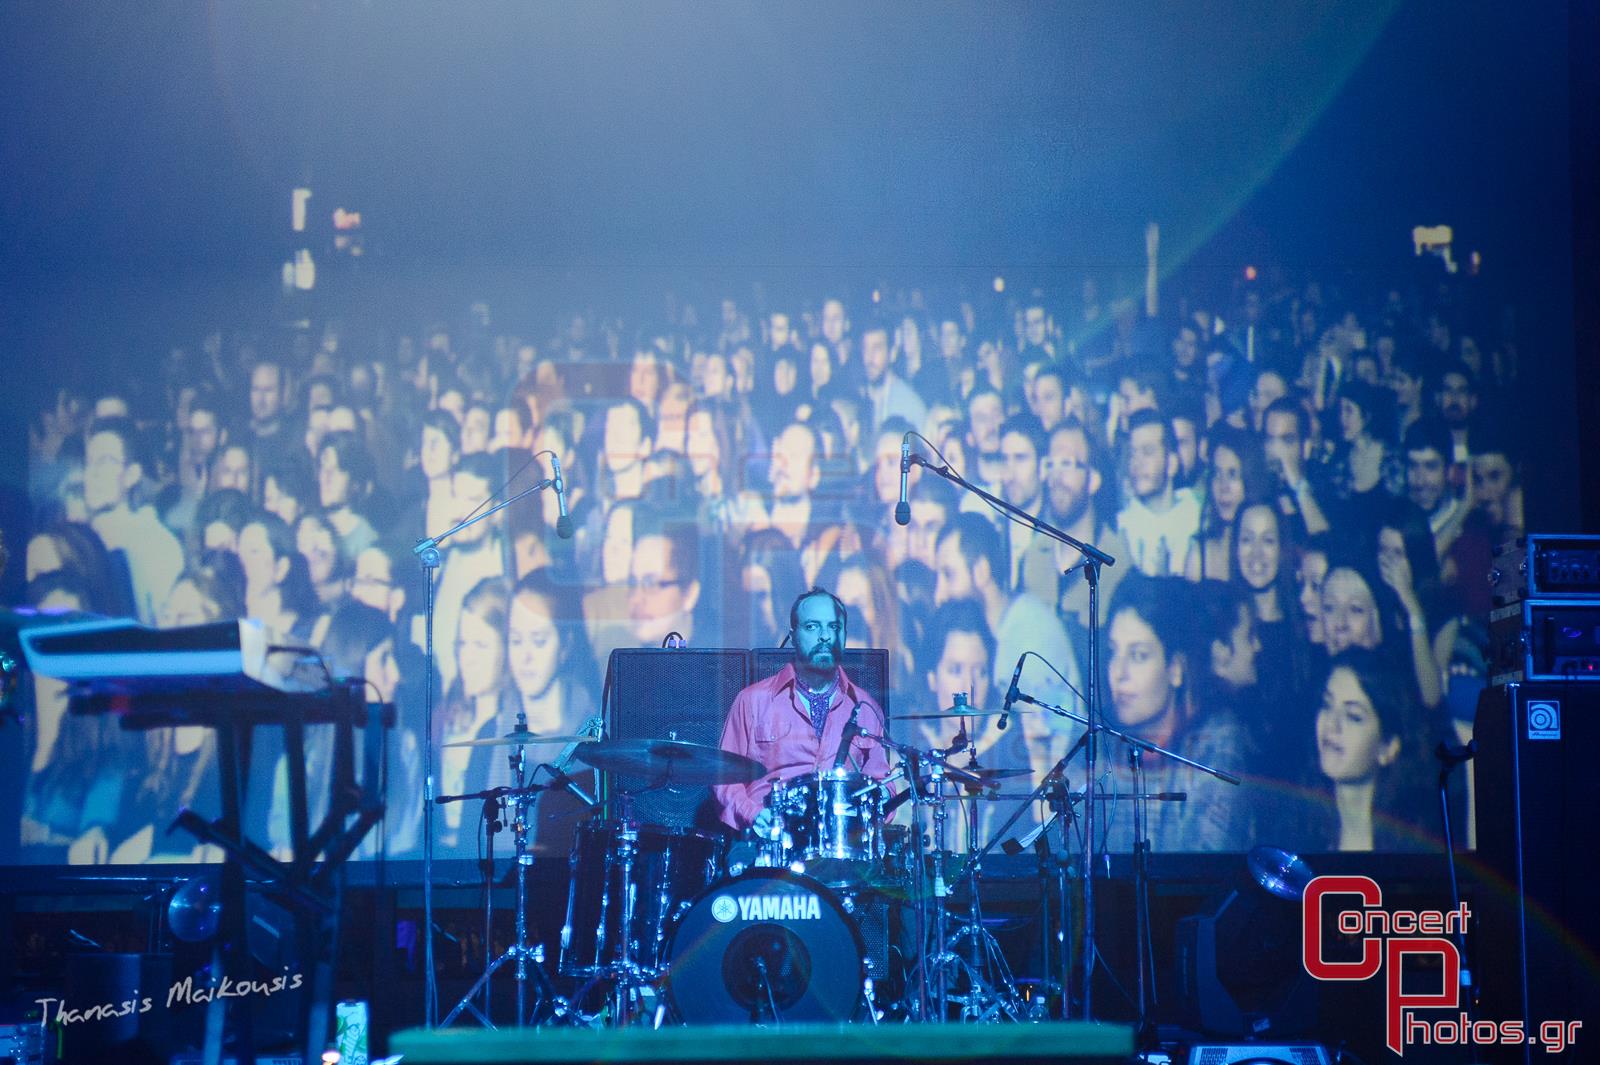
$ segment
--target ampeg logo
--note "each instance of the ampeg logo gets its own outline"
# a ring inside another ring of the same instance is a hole
[[[1322,981],[1365,981],[1384,971],[1386,986],[1386,1044],[1393,1053],[1403,1056],[1406,1045],[1541,1045],[1546,1053],[1559,1054],[1573,1045],[1582,1021],[1547,1020],[1538,1024],[1537,1037],[1524,1022],[1475,1019],[1461,1007],[1462,961],[1455,940],[1447,937],[1464,933],[1471,914],[1464,902],[1452,911],[1383,909],[1381,890],[1375,881],[1365,876],[1325,876],[1313,878],[1303,895],[1302,960],[1308,975]],[[1324,953],[1323,898],[1330,895],[1358,895],[1361,905],[1336,911],[1336,928],[1342,936],[1355,937],[1361,948],[1360,961],[1328,961]],[[1402,964],[1407,957],[1437,960],[1443,983],[1437,992],[1407,993],[1402,990]],[[1451,1009],[1456,1015],[1432,1021],[1414,1015],[1418,1009]],[[1530,702],[1529,725],[1533,725],[1533,706]]]
[[[724,895],[714,899],[711,914],[719,923],[729,923],[736,919],[747,921],[759,920],[770,921],[821,920],[819,899],[813,895],[778,895],[732,896]]]
[[[1561,740],[1561,722],[1560,703],[1556,700],[1529,700],[1527,704],[1527,731],[1529,740]]]

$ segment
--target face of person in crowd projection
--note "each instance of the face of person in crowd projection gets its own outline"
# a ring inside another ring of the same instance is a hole
[[[1214,640],[1211,646],[1213,674],[1235,688],[1246,688],[1258,682],[1257,660],[1261,647],[1255,628],[1254,613],[1248,605],[1241,602],[1238,606],[1234,623],[1227,634],[1227,638]]]
[[[844,306],[838,299],[829,299],[824,304],[822,310],[822,332],[824,337],[830,345],[837,346],[843,337],[847,325]]]
[[[1453,427],[1461,427],[1467,424],[1477,406],[1477,397],[1468,378],[1460,372],[1447,372],[1442,377],[1436,399],[1440,416]]]
[[[491,425],[491,416],[486,407],[474,406],[464,412],[461,429],[461,446],[463,454],[475,454],[487,450],[489,442]]]
[[[794,357],[786,355],[775,360],[773,368],[773,388],[776,395],[786,397],[793,393],[798,383],[798,370]]]
[[[1444,456],[1434,447],[1407,450],[1406,456],[1406,474],[1407,494],[1410,501],[1427,513],[1432,514],[1439,506],[1444,497],[1447,485],[1447,464]]]
[[[1044,375],[1037,378],[1034,384],[1031,408],[1048,432],[1061,421],[1064,416],[1066,398],[1061,385],[1060,379],[1053,375]]]
[[[1052,434],[1049,442],[1045,464],[1047,470],[1045,483],[1052,512],[1059,521],[1069,525],[1081,520],[1102,483],[1099,472],[1091,467],[1089,443],[1081,428]]]
[[[425,477],[431,482],[437,482],[448,476],[454,464],[456,455],[449,438],[442,430],[432,426],[426,426],[422,429],[420,451],[420,466]]]
[[[829,347],[821,342],[812,345],[810,356],[810,368],[813,387],[819,389],[827,385],[832,379],[833,363],[833,356]]]
[[[206,596],[193,580],[185,578],[175,584],[160,612],[159,625],[163,628],[172,628],[205,623],[217,620],[220,614],[217,604]]]
[[[936,568],[936,557],[938,538],[949,518],[949,510],[944,504],[913,499],[910,503],[910,520],[907,552],[909,557],[924,564],[932,570]]]
[[[685,445],[686,421],[694,393],[687,382],[675,381],[667,386],[661,393],[658,410],[656,449],[682,450]]]
[[[460,615],[455,648],[464,696],[470,699],[493,692],[498,688],[504,667],[505,649],[501,632],[472,611],[463,611]]]
[[[974,569],[962,555],[959,544],[959,537],[950,532],[939,539],[935,555],[935,604],[940,605],[953,599],[977,597],[977,584]],[[980,561],[974,565],[987,567],[987,562]]]
[[[673,565],[669,539],[659,535],[646,535],[637,540],[634,548],[630,576],[629,616],[635,638],[644,646],[658,646],[672,630],[688,634],[691,627],[691,613],[698,600],[700,589],[698,581],[686,581]]]
[[[1354,570],[1341,567],[1330,571],[1324,581],[1322,597],[1322,616],[1324,639],[1330,655],[1335,655],[1353,646],[1372,650],[1381,645],[1381,626],[1375,596],[1363,577]]]
[[[1010,432],[1002,436],[1000,449],[1002,462],[1000,480],[1001,494],[1005,501],[1015,506],[1025,507],[1033,502],[1039,494],[1041,485],[1040,470],[1040,457],[1032,439],[1024,433]]]
[[[506,646],[506,667],[519,693],[525,698],[535,698],[546,694],[557,675],[561,652],[560,635],[548,603],[542,596],[524,593],[514,596],[509,607]]]
[[[394,583],[389,558],[381,549],[370,547],[357,554],[349,591],[352,599],[367,606],[380,610],[392,618],[397,604],[397,589]]]
[[[1199,447],[1196,423],[1185,417],[1175,417],[1168,422],[1178,462],[1178,470],[1186,478],[1191,476],[1198,461]]]
[[[190,461],[201,463],[208,462],[220,441],[220,430],[215,412],[208,409],[199,409],[189,413],[183,440],[185,450]]]
[[[251,486],[250,458],[248,452],[243,446],[233,445],[224,448],[215,456],[212,467],[209,488],[213,490],[229,488],[249,494]]]
[[[629,384],[629,395],[648,408],[653,407],[661,389],[661,368],[653,352],[646,351],[636,353],[630,367]]]
[[[769,315],[769,344],[772,349],[780,349],[790,345],[793,339],[791,328],[790,317],[785,313],[775,312]]]
[[[835,593],[851,615],[858,620],[848,636],[847,647],[865,647],[865,635],[879,633],[877,611],[870,581],[861,569],[853,567],[841,572],[836,583]]]
[[[1339,419],[1341,435],[1346,442],[1354,442],[1364,435],[1366,427],[1366,417],[1360,406],[1346,396],[1339,401]]]
[[[337,560],[337,548],[332,533],[323,523],[308,517],[300,522],[296,530],[296,544],[298,552],[306,558],[312,582],[318,586],[331,579]]]
[[[820,481],[820,468],[818,464],[812,435],[800,426],[791,424],[783,430],[773,442],[769,470],[769,480],[775,500],[791,501],[808,497]]]
[[[890,360],[890,349],[886,331],[881,328],[874,328],[867,331],[862,337],[861,343],[862,365],[869,385],[878,385],[888,372]]]
[[[1252,425],[1260,425],[1267,407],[1287,394],[1287,384],[1284,378],[1275,371],[1268,370],[1258,375],[1249,393],[1248,402],[1252,417]]]
[[[452,495],[455,505],[455,514],[451,525],[464,521],[490,494],[492,487],[486,479],[459,469],[452,478]],[[502,520],[501,515],[495,515],[459,531],[452,536],[450,543],[457,547],[482,543]]]
[[[1157,424],[1146,424],[1135,429],[1128,435],[1128,464],[1130,485],[1135,495],[1142,500],[1149,501],[1164,493],[1169,486],[1176,458],[1165,445],[1163,427]]]
[[[250,379],[249,400],[252,419],[259,424],[274,420],[282,411],[282,384],[280,367],[273,363],[260,363],[252,371]]]
[[[938,335],[941,357],[947,360],[955,360],[961,358],[964,351],[966,342],[959,322],[951,319],[940,322]]]
[[[1280,411],[1265,416],[1263,448],[1269,467],[1287,486],[1296,483],[1300,477],[1303,458],[1303,439],[1299,427],[1299,419],[1291,413]]]
[[[523,447],[524,440],[524,430],[515,408],[505,407],[496,410],[493,419],[493,429],[489,450],[496,453],[505,450]]]
[[[612,473],[619,474],[629,471],[644,460],[649,452],[649,443],[643,439],[642,428],[637,412],[630,404],[619,404],[609,408],[605,414],[604,433],[605,463]]]
[[[374,686],[376,698],[382,702],[393,702],[401,679],[394,648],[393,636],[386,638],[368,652],[365,658],[363,670],[365,679]]]
[[[274,475],[268,475],[265,479],[263,487],[263,508],[279,517],[287,524],[293,527],[302,515],[300,501],[282,489]]]
[[[1513,487],[1514,478],[1512,466],[1504,454],[1488,452],[1471,457],[1471,479],[1475,505],[1481,508],[1490,521],[1500,525],[1508,520],[1509,502]]]
[[[793,634],[796,661],[815,672],[832,671],[840,662],[846,637],[844,621],[832,600],[825,595],[809,596],[800,603],[797,612],[798,625]]]
[[[732,392],[732,382],[727,359],[723,355],[712,353],[705,360],[702,378],[703,397],[718,399],[726,397]]]
[[[968,408],[970,438],[981,455],[993,455],[1000,450],[999,430],[1004,418],[1004,408],[999,396],[986,392],[973,398]]]
[[[1393,764],[1399,754],[1400,741],[1397,736],[1384,737],[1382,724],[1369,696],[1353,670],[1342,666],[1332,670],[1325,688],[1315,724],[1320,771],[1335,783],[1358,783],[1372,780],[1379,769]]]
[[[1211,458],[1210,495],[1218,516],[1224,521],[1230,521],[1235,517],[1244,498],[1242,463],[1231,447],[1220,446],[1213,449]]]
[[[1238,523],[1238,543],[1236,549],[1240,575],[1247,585],[1257,591],[1264,591],[1277,579],[1282,555],[1280,528],[1276,512],[1268,504],[1253,504],[1243,511]]]
[[[721,460],[720,446],[714,428],[714,419],[710,411],[698,410],[689,415],[686,428],[686,456],[696,477],[703,478],[716,468]]]
[[[84,499],[90,513],[97,514],[114,509],[124,504],[141,474],[139,464],[127,462],[122,439],[113,432],[97,432],[89,437],[85,451]]]
[[[336,510],[349,504],[350,477],[340,464],[337,452],[332,447],[323,449],[319,457],[318,470],[318,480],[321,505],[328,510]]]
[[[1151,626],[1133,610],[1122,609],[1113,617],[1109,630],[1109,680],[1117,722],[1124,727],[1147,733],[1161,732],[1176,722],[1175,694],[1184,681],[1184,664],[1180,658],[1171,656]]]
[[[1325,579],[1329,569],[1328,556],[1322,551],[1306,551],[1301,556],[1297,574],[1299,586],[1299,601],[1307,626],[1309,638],[1313,644],[1325,643],[1322,615],[1322,597]]]
[[[970,705],[982,708],[992,707],[992,665],[989,654],[979,633],[956,630],[947,633],[939,659],[932,672],[925,675],[933,700],[933,707],[940,710],[954,705],[956,694],[966,694]]]
[[[1422,397],[1422,379],[1401,366],[1393,366],[1387,376],[1387,384],[1395,392],[1397,406],[1403,410],[1415,410],[1420,408]]]
[[[238,554],[246,579],[246,596],[251,599],[276,586],[286,578],[290,565],[290,559],[276,557],[264,526],[257,522],[253,522],[243,527],[238,536]]]

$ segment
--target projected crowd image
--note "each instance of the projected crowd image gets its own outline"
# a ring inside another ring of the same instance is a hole
[[[1116,558],[1101,578],[1101,700],[1107,723],[1243,778],[1238,788],[1154,757],[1137,783],[1118,744],[1102,749],[1100,791],[1187,792],[1188,802],[1151,804],[1149,834],[1156,852],[1241,850],[1261,841],[1304,851],[1425,850],[1440,835],[1433,746],[1467,739],[1485,668],[1488,560],[1522,525],[1517,451],[1488,414],[1516,386],[1518,346],[1489,280],[1398,243],[1388,269],[1358,279],[1278,276],[1157,282],[1153,229],[1147,290],[1102,296],[1093,277],[1072,286],[902,280],[880,286],[735,284],[710,299],[591,308],[511,328],[484,304],[359,326],[329,299],[293,328],[198,324],[157,351],[119,352],[112,375],[61,375],[30,427],[32,539],[12,546],[34,608],[173,626],[257,618],[280,644],[316,649],[334,676],[361,676],[400,712],[387,757],[388,818],[357,856],[418,857],[422,846],[424,575],[412,547],[561,468],[574,535],[557,536],[558,498],[545,490],[449,538],[436,579],[434,744],[531,731],[574,735],[598,713],[610,652],[629,647],[777,647],[788,635],[790,602],[813,585],[835,592],[849,610],[847,645],[888,649],[892,719],[955,704],[997,710],[1023,652],[1020,687],[1039,701],[1082,714],[1090,601],[1078,554],[916,466],[908,475],[909,525],[895,524],[903,445]],[[67,864],[215,859],[168,823],[180,806],[213,813],[218,785],[214,734],[197,728],[126,732],[111,718],[68,715],[61,682],[31,678],[21,860]],[[1043,775],[1081,734],[1073,719],[1031,708],[967,723],[985,764]],[[255,753],[253,831],[272,851],[287,854],[288,765],[270,742]],[[509,780],[501,748],[438,748],[438,792],[456,795]],[[437,854],[471,858],[482,846],[478,804],[456,803],[435,816]],[[566,855],[581,805],[556,791],[541,799],[536,850]],[[892,725],[903,740],[945,746],[957,724],[929,719]],[[1107,848],[1131,848],[1132,805],[1106,802]],[[313,735],[307,761],[325,765],[331,739]],[[329,800],[312,787],[314,819]]]

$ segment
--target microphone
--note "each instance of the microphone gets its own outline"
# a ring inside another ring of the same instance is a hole
[[[1474,758],[1477,748],[1476,741],[1474,740],[1463,746],[1452,746],[1441,740],[1433,753],[1446,770]]]
[[[556,525],[557,536],[564,539],[571,539],[573,535],[573,525],[569,515],[566,501],[562,476],[558,458],[552,453],[553,486],[558,502],[559,515]]]
[[[910,466],[909,434],[902,437],[899,485],[899,499],[894,512],[894,521],[901,526],[909,525],[910,513],[908,499],[908,477]]]
[[[857,720],[860,704],[858,699],[852,709],[850,717],[842,731],[834,762],[834,769],[842,768],[848,756],[851,743],[854,738],[860,731]]]
[[[1001,732],[1007,727],[1011,710],[1013,705],[1019,697],[1019,685],[1020,674],[1028,652],[1024,652],[1018,659],[1002,707],[1001,715],[997,727]]]

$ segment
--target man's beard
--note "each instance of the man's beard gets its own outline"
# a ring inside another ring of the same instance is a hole
[[[829,654],[829,664],[838,662],[841,650],[837,642],[832,640],[822,642],[814,646],[807,654],[807,660],[813,664],[822,664],[819,660],[824,653]]]

